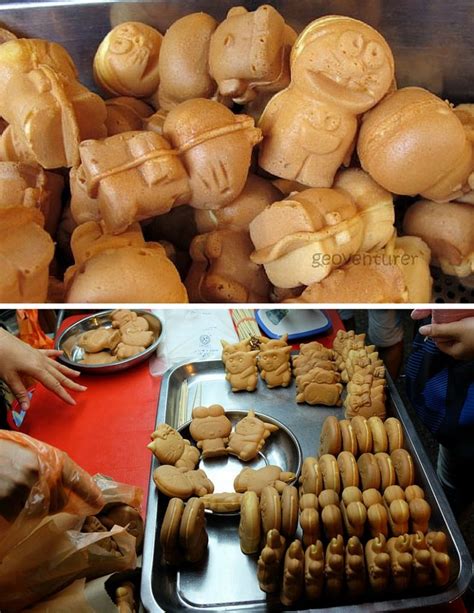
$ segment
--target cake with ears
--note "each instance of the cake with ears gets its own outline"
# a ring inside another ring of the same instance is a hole
[[[276,176],[314,187],[330,187],[333,183],[335,173],[343,163],[348,165],[354,145],[357,128],[357,116],[371,108],[380,101],[390,88],[394,77],[394,60],[388,44],[378,32],[366,24],[351,18],[332,15],[320,18],[307,25],[294,44],[290,57],[291,82],[287,88],[274,96],[266,106],[259,123],[264,136],[259,155],[259,166]]]

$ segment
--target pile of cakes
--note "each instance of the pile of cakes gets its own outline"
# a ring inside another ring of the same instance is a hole
[[[343,387],[335,358],[337,354],[332,350],[327,348],[316,341],[300,345],[300,353],[292,359],[297,388],[296,403],[304,402],[311,405],[340,406]]]
[[[75,341],[77,345],[83,349],[84,355],[79,363],[92,365],[97,364],[108,364],[129,358],[141,353],[155,341],[155,336],[146,318],[140,316],[134,311],[119,309],[111,313],[112,328],[106,327],[101,327],[84,332]]]
[[[177,20],[164,34],[140,22],[119,23],[99,44],[92,67],[96,84],[107,100],[81,85],[72,57],[55,42],[7,36],[0,46],[0,115],[5,123],[0,139],[0,224],[17,248],[1,248],[0,294],[9,302],[46,301],[49,264],[56,291],[66,274],[62,298],[70,302],[215,302],[258,302],[272,299],[308,302],[428,302],[431,297],[430,262],[459,277],[471,275],[474,264],[473,214],[474,170],[473,141],[474,105],[452,106],[420,87],[396,89],[394,57],[383,35],[361,21],[341,16],[325,16],[310,22],[298,36],[274,7],[265,4],[252,11],[234,6],[221,23],[205,13],[192,13]],[[392,194],[423,197],[409,209],[403,225],[406,236],[397,237],[394,227],[395,211]],[[92,228],[106,237],[99,248],[85,260],[73,245]],[[20,225],[7,210],[20,207],[42,212]],[[65,208],[60,199],[72,194]]]
[[[334,341],[333,346],[338,355],[338,363],[342,379],[347,385],[347,394],[344,400],[345,416],[351,418],[359,415],[365,417],[377,416],[383,419],[385,418],[385,402],[386,398],[385,391],[386,382],[384,365],[373,345],[365,346],[365,334],[356,335],[353,331],[346,332],[339,330]]]
[[[260,469],[244,468],[234,480],[234,492],[215,493],[203,470],[196,470],[198,460],[232,454],[246,462],[254,459],[277,426],[256,417],[252,411],[235,425],[234,431],[222,405],[193,408],[189,431],[196,447],[165,423],[153,433],[149,447],[161,463],[152,475],[159,491],[170,498],[160,527],[161,563],[175,567],[203,562],[208,544],[205,509],[220,513],[239,513],[239,518],[230,518],[237,531],[242,554],[254,556],[258,584],[264,592],[278,594],[283,606],[340,601],[353,602],[371,595],[391,594],[400,596],[409,591],[448,584],[451,577],[451,565],[446,534],[430,529],[431,508],[421,487],[415,484],[416,476],[412,458],[404,446],[403,429],[398,419],[391,417],[384,422],[376,416],[366,420],[361,416],[339,422],[333,415],[326,419],[321,432],[319,457],[307,457],[303,463],[299,484],[291,485],[297,476],[272,465]]]
[[[221,340],[223,348],[222,357],[226,372],[226,378],[229,382],[233,392],[244,391],[255,391],[258,381],[258,372],[268,388],[281,387],[287,387],[292,381],[292,372],[290,360],[291,346],[287,344],[288,334],[278,339],[271,339],[261,336],[253,336],[234,344]]]

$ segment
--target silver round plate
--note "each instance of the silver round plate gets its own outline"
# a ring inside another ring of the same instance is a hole
[[[111,316],[112,310],[103,311],[80,320],[64,330],[56,340],[55,348],[64,352],[59,358],[61,362],[77,370],[90,374],[106,374],[123,371],[149,358],[156,350],[161,340],[163,328],[161,320],[155,315],[148,311],[137,309],[130,309],[147,320],[154,336],[153,343],[142,352],[129,358],[106,364],[85,364],[81,362],[85,354],[84,349],[78,345],[79,337],[85,332],[101,328],[112,328]]]
[[[295,472],[295,482],[300,472],[302,464],[302,452],[299,442],[291,430],[280,421],[270,416],[256,412],[255,415],[263,421],[277,425],[279,429],[270,435],[262,449],[252,461],[244,462],[234,455],[229,455],[205,459],[201,458],[197,468],[203,469],[214,485],[214,493],[227,492],[234,492],[234,480],[243,468],[250,467],[256,470],[267,465],[276,465],[283,471]],[[233,427],[248,414],[248,411],[232,410],[225,413],[231,422]],[[191,420],[178,428],[179,433],[194,445],[196,444],[189,431]],[[237,514],[239,513],[217,513],[213,514],[226,515]]]

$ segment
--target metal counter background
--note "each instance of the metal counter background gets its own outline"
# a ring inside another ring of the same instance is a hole
[[[416,85],[424,87],[454,102],[474,101],[474,2],[470,0],[396,0],[277,0],[270,2],[299,33],[310,21],[322,15],[343,14],[365,21],[377,29],[386,37],[395,55],[398,86]],[[240,4],[253,11],[265,1],[211,0],[157,0],[153,2],[118,2],[90,0],[46,0],[42,2],[0,2],[0,25],[22,36],[50,39],[64,45],[72,55],[79,69],[82,83],[95,88],[92,77],[92,60],[99,43],[112,27],[125,21],[141,21],[153,26],[163,33],[175,20],[188,13],[200,11],[208,12],[222,21],[230,7]]]

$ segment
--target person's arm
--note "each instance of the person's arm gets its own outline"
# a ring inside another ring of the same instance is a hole
[[[46,387],[68,403],[74,405],[75,401],[65,388],[76,391],[83,391],[87,388],[71,380],[70,377],[78,377],[80,373],[57,362],[53,358],[63,353],[55,350],[41,350],[35,349],[4,330],[0,328],[0,379],[6,383],[20,403],[22,409],[27,410],[29,406],[29,400],[26,388],[20,375],[27,375],[39,381]]]

